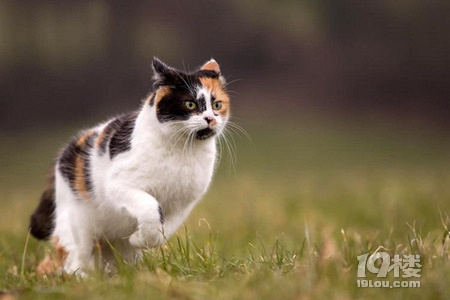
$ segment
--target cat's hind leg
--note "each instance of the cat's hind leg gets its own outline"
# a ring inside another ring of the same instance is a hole
[[[92,204],[78,197],[72,190],[59,171],[56,171],[55,199],[56,203],[55,218],[55,229],[53,233],[54,239],[58,241],[58,246],[67,254],[65,258],[63,269],[66,273],[84,276],[88,270],[93,269],[95,264],[94,259],[93,252],[95,236],[95,227]]]

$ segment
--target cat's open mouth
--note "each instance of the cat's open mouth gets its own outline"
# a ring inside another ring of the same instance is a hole
[[[196,132],[196,139],[203,140],[204,140],[216,134],[215,130],[211,129],[208,127],[209,128],[202,129]]]

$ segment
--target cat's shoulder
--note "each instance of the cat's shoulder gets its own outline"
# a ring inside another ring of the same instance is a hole
[[[109,152],[112,158],[118,154],[128,149],[131,138],[131,134],[133,130],[138,113],[137,111],[130,112],[118,115],[111,118],[90,128],[81,130],[74,136],[70,140],[60,152],[59,157],[60,161],[64,162],[64,160],[74,160],[76,155],[83,156],[87,156],[90,150],[94,149],[101,155]]]

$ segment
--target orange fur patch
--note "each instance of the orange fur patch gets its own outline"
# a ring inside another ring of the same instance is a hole
[[[85,162],[83,157],[79,156],[77,156],[75,162],[75,186],[78,192],[85,200],[89,200],[89,194],[86,187],[85,172],[84,173]]]
[[[67,257],[68,253],[59,243],[59,239],[54,237],[53,241],[54,251],[50,254],[46,254],[45,258],[40,262],[36,270],[36,274],[39,276],[48,275],[52,274],[60,270],[63,266]]]
[[[77,155],[75,161],[74,173],[75,177],[75,187],[79,194],[87,201],[90,199],[89,194],[87,190],[85,174],[85,161],[83,157],[79,155]],[[76,145],[82,148],[86,146],[86,142],[89,137],[93,134],[93,131],[88,131],[87,133],[82,136],[77,140]]]
[[[165,96],[170,93],[170,88],[167,86],[163,86],[157,89],[159,90],[156,91],[155,100],[155,104],[156,104]]]
[[[213,78],[201,77],[200,81],[205,88],[211,91],[211,92],[215,97],[217,100],[222,102],[222,107],[218,112],[219,114],[227,116],[229,112],[229,106],[230,100],[228,95],[224,89],[222,87],[221,83],[219,79]]]
[[[106,136],[106,132],[105,127],[101,132],[97,138],[96,143],[96,148],[98,148],[103,142]]]
[[[87,141],[88,137],[94,132],[90,130],[91,131],[89,131],[85,133],[80,137],[78,139],[76,143],[76,145],[80,147],[84,147],[85,143],[86,145],[86,139]]]

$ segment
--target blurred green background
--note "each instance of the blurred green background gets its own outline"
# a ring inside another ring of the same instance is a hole
[[[136,109],[152,85],[150,63],[154,55],[176,68],[192,70],[214,56],[230,84],[233,121],[245,129],[251,138],[235,134],[237,162],[223,149],[222,161],[209,192],[187,221],[187,225],[200,246],[207,242],[209,232],[218,233],[217,252],[227,263],[242,259],[243,263],[230,268],[228,297],[244,295],[257,299],[280,297],[304,299],[298,295],[343,299],[360,295],[354,284],[356,256],[383,246],[399,253],[420,253],[427,256],[428,276],[421,281],[428,286],[420,291],[429,298],[447,298],[448,254],[441,244],[448,232],[446,214],[450,209],[450,83],[450,38],[450,1],[419,0],[223,1],[22,1],[0,1],[0,193],[3,215],[0,219],[0,273],[7,274],[0,288],[10,288],[17,284],[13,266],[19,266],[30,213],[34,209],[45,183],[45,177],[56,153],[78,129],[88,127],[113,115]],[[276,237],[301,259],[289,265],[294,270],[290,277],[273,277],[247,267],[248,244],[272,243]],[[206,289],[197,280],[198,273],[193,269],[194,286],[181,280],[173,285],[194,298],[199,288],[208,297],[223,292],[221,280]],[[32,241],[24,266],[31,272],[44,253],[43,245]],[[419,247],[410,240],[417,235],[407,224],[415,225],[423,240]],[[32,279],[26,286],[39,290],[29,298],[37,299],[41,287]],[[235,269],[246,274],[239,285],[235,285]],[[337,257],[330,266],[322,262],[326,256]],[[92,297],[105,291],[91,287]],[[307,248],[302,256],[297,252],[306,241]],[[145,278],[145,285],[135,291],[147,294]],[[159,274],[153,289],[159,290],[160,279]],[[400,300],[405,290],[393,293]],[[174,277],[180,274],[163,268]],[[408,296],[418,296],[410,289]],[[277,285],[284,290],[268,288]]]
[[[74,120],[92,120],[135,107],[151,87],[151,58],[156,56],[169,64],[182,69],[193,69],[211,57],[216,58],[230,81],[239,80],[229,87],[237,93],[234,104],[235,114],[250,120],[259,120],[268,114],[278,120],[297,119],[312,115],[321,119],[374,120],[411,124],[430,124],[440,129],[449,127],[450,71],[450,40],[447,33],[450,26],[450,3],[446,1],[401,0],[395,1],[320,0],[242,1],[77,1],[7,1],[0,2],[0,97],[1,105],[0,124],[2,131],[25,130],[42,126],[62,126]]]

